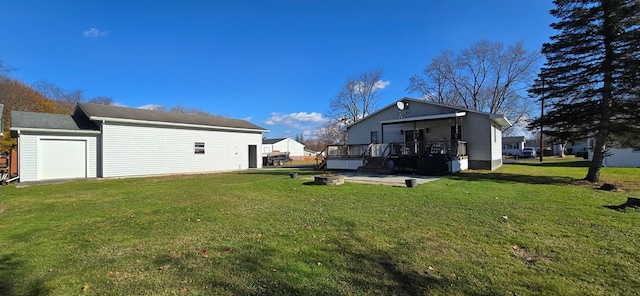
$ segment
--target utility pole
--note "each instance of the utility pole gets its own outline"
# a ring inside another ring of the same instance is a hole
[[[544,92],[541,97],[541,110],[540,119],[541,117],[540,124],[540,143],[539,147],[540,151],[539,160],[541,162],[543,162],[544,145],[543,142],[543,122],[542,118],[544,114]],[[544,76],[542,79],[542,86],[544,89],[545,84],[544,80]]]

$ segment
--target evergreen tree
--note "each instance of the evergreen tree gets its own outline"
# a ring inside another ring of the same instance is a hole
[[[553,0],[556,7],[550,13],[560,20],[550,25],[560,33],[551,37],[551,42],[543,45],[542,51],[547,60],[530,90],[532,94],[540,96],[549,112],[532,122],[531,127],[545,126],[545,134],[564,141],[568,137],[575,139],[594,137],[593,158],[585,179],[594,182],[599,181],[600,173],[607,147],[624,147],[637,146],[640,141],[640,0]]]

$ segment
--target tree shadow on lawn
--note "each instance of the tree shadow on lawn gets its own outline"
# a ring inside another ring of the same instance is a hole
[[[0,295],[44,295],[49,294],[42,280],[38,280],[30,283],[25,281],[25,276],[24,263],[20,260],[16,259],[14,255],[2,255],[0,258]]]
[[[399,245],[389,250],[384,250],[372,245],[370,241],[355,232],[355,223],[350,221],[344,221],[343,225],[347,228],[339,237],[335,237],[332,241],[339,255],[344,261],[344,272],[348,277],[340,280],[344,281],[356,291],[349,291],[356,294],[360,292],[375,295],[423,295],[436,288],[440,290],[456,286],[460,287],[460,283],[441,277],[435,272],[426,268],[422,270],[417,270],[402,257],[408,250]]]
[[[591,184],[586,181],[569,177],[551,176],[539,176],[490,172],[485,173],[479,172],[480,173],[469,172],[467,173],[461,173],[448,177],[454,180],[471,181],[491,181],[501,183],[513,183],[536,184],[574,185],[580,185]]]
[[[231,264],[227,271],[228,277],[210,277],[207,290],[213,293],[241,295],[334,295],[357,294],[384,295],[422,295],[437,287],[440,290],[460,284],[442,278],[430,270],[417,270],[403,259],[406,252],[401,246],[391,251],[380,250],[370,241],[355,231],[355,222],[343,220],[340,224],[343,229],[336,231],[336,235],[327,239],[327,244],[317,249],[302,249],[302,254],[292,257],[291,249],[274,247],[265,240],[259,243],[249,242],[243,246],[238,246],[231,252],[222,251],[225,247],[212,247],[209,252],[214,260],[226,261],[223,265]],[[174,257],[158,257],[157,265],[180,264]],[[283,262],[282,257],[292,261]]]
[[[563,161],[541,162],[543,163],[537,162],[513,162],[507,164],[509,165],[518,165],[527,166],[550,167],[583,167],[588,168],[590,163],[589,161],[583,160],[580,160],[576,161]]]

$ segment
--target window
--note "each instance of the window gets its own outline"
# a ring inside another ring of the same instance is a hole
[[[205,143],[203,142],[195,142],[194,145],[194,154],[205,154]]]
[[[379,143],[378,142],[378,135],[377,131],[371,131],[370,136],[370,143],[375,144]]]

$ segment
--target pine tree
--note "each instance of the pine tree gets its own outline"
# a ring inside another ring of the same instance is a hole
[[[550,25],[560,33],[551,37],[551,42],[543,45],[542,51],[547,60],[530,92],[540,97],[549,112],[532,122],[531,127],[544,126],[546,134],[559,139],[570,137],[577,139],[594,137],[593,158],[585,179],[594,182],[599,181],[600,173],[607,147],[627,147],[637,145],[640,141],[640,0],[554,0],[556,8],[551,10],[551,14],[560,20]]]

